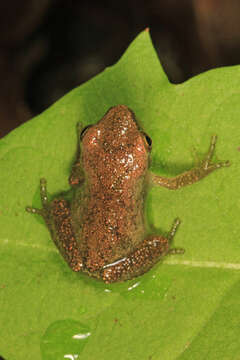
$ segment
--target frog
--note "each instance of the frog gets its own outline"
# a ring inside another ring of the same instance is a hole
[[[191,169],[173,177],[167,177],[156,174],[150,170],[152,144],[152,140],[140,127],[132,110],[127,105],[117,105],[110,108],[96,124],[85,126],[79,122],[77,129],[78,139],[76,160],[73,164],[69,180],[73,193],[72,200],[67,200],[60,195],[50,201],[47,190],[47,180],[41,177],[40,184],[41,210],[27,205],[26,210],[30,213],[42,216],[50,232],[52,238],[60,253],[73,271],[86,274],[102,281],[106,284],[130,280],[144,274],[167,255],[184,253],[184,249],[173,247],[173,240],[180,222],[179,218],[175,219],[170,230],[167,235],[148,233],[145,212],[147,191],[153,186],[161,186],[171,190],[176,190],[188,185],[194,184],[216,170],[229,166],[229,161],[212,161],[218,136],[212,135],[209,148],[202,161]]]

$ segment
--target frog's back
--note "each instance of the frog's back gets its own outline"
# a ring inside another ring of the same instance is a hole
[[[129,190],[120,194],[116,192],[104,193],[93,193],[88,202],[86,211],[83,219],[81,239],[82,247],[86,261],[86,267],[91,271],[95,271],[110,263],[111,263],[125,256],[134,249],[136,245],[142,241],[144,237],[144,216],[143,212],[144,200],[144,193],[138,193],[137,195],[136,190],[127,189]]]
[[[150,146],[148,137],[139,129],[132,111],[126,105],[119,105],[110,109],[98,123],[87,129],[81,139],[81,154],[80,161],[84,175],[84,183],[80,195],[76,201],[77,205],[73,211],[75,218],[75,233],[78,232],[78,241],[88,270],[92,272],[127,255],[144,238],[144,224],[143,213],[144,193],[149,161]]]

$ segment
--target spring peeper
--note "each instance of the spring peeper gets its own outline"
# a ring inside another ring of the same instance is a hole
[[[40,180],[40,191],[43,209],[38,209],[31,207],[25,208],[29,212],[41,215],[44,219],[54,242],[62,255],[73,271],[86,273],[91,276],[101,279],[106,283],[127,280],[143,274],[167,254],[184,252],[184,250],[171,248],[173,238],[180,220],[175,220],[168,236],[156,235],[147,235],[144,216],[144,206],[146,194],[149,185],[157,185],[166,187],[170,189],[177,189],[200,180],[213,171],[229,165],[228,161],[215,163],[211,163],[216,141],[216,136],[212,137],[209,150],[206,156],[199,166],[175,177],[169,178],[155,175],[149,171],[150,155],[152,144],[150,137],[140,130],[135,118],[134,112],[124,105],[118,105],[109,109],[98,123],[84,128],[79,124],[78,131],[78,154],[69,179],[69,183],[74,189],[74,195],[71,203],[61,197],[49,202],[48,198],[45,179]]]

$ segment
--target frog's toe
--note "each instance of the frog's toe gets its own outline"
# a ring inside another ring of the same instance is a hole
[[[32,207],[28,206],[25,208],[27,212],[35,214],[40,214],[41,215],[42,214],[41,209],[39,209]]]
[[[185,253],[185,249],[181,248],[171,248],[168,253],[170,255],[183,254]]]
[[[222,167],[228,167],[232,164],[231,163],[228,159],[227,161],[222,161],[216,164],[218,168],[219,166],[219,168]]]
[[[40,192],[41,202],[44,210],[48,211],[49,205],[49,200],[47,192],[47,180],[45,178],[41,178],[40,181]]]

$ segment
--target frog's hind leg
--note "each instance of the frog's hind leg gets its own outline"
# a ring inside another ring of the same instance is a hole
[[[59,198],[49,202],[47,194],[47,184],[45,179],[40,179],[40,190],[41,200],[43,208],[42,209],[38,209],[31,207],[27,207],[26,210],[31,213],[40,215],[43,217],[50,232],[53,240],[63,257],[69,265],[73,271],[81,271],[83,266],[82,257],[75,238],[72,227],[71,223],[70,210],[68,202],[64,199]]]
[[[106,265],[103,269],[101,275],[105,283],[110,283],[118,281],[122,281],[131,279],[144,273],[147,271],[167,254],[180,254],[184,253],[184,249],[176,248],[169,249],[170,247],[177,229],[180,223],[179,219],[176,219],[173,224],[168,236],[168,237],[159,236],[155,236],[151,235],[146,239],[131,253],[126,257],[115,262],[111,264]]]

